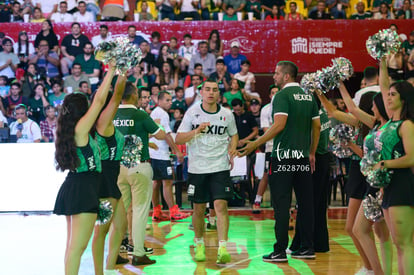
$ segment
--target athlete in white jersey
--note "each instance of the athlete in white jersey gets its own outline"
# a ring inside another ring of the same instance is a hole
[[[187,143],[189,163],[189,172],[188,181],[189,185],[188,192],[189,198],[193,200],[194,204],[193,223],[195,235],[195,261],[204,261],[206,260],[203,236],[204,224],[204,215],[206,203],[213,199],[217,217],[217,224],[219,244],[217,259],[217,264],[224,264],[230,262],[231,258],[226,248],[228,236],[229,221],[227,207],[227,200],[232,197],[232,186],[230,180],[230,164],[235,156],[238,139],[237,129],[233,115],[230,110],[222,107],[216,103],[220,93],[216,82],[207,79],[201,90],[202,103],[191,107],[186,113],[180,126],[176,139],[176,144],[182,144]]]

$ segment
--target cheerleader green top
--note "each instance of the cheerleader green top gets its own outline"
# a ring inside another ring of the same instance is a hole
[[[385,123],[381,128],[377,128],[379,127],[379,124],[378,124],[369,132],[365,138],[364,142],[363,151],[364,156],[368,154],[369,151],[376,150],[381,150],[381,146],[380,139],[382,133],[386,125]]]
[[[380,140],[382,144],[382,152],[381,150],[383,160],[388,160],[400,158],[401,156],[405,155],[405,153],[403,145],[402,140],[398,133],[400,127],[403,121],[401,120],[395,121],[389,120],[383,127],[383,132],[381,135]]]
[[[96,140],[98,144],[100,150],[101,156],[101,160],[118,161],[120,161],[122,157],[124,144],[124,140],[125,140],[123,135],[120,131],[115,128],[115,131],[113,135],[109,137],[104,137],[96,133]]]
[[[89,135],[89,139],[88,144],[82,147],[77,147],[76,151],[80,161],[80,163],[76,170],[77,173],[86,172],[93,172],[91,171],[100,172],[102,171],[100,153],[97,142]]]

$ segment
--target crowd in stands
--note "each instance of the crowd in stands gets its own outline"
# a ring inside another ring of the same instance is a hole
[[[139,21],[166,20],[221,20],[226,21],[249,20],[293,20],[318,19],[414,19],[414,5],[411,0],[286,0],[174,0],[159,0],[155,1],[143,0],[137,0],[134,7],[130,7],[131,2],[127,0],[107,0],[99,2],[94,0],[85,0],[81,1],[75,0],[62,1],[54,0],[25,0],[13,1],[1,0],[0,5],[0,22],[42,22],[48,18],[52,22],[85,22],[131,20]],[[134,17],[128,16],[133,11]]]

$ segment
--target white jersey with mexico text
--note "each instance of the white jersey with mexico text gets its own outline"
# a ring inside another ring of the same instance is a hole
[[[237,129],[233,115],[231,111],[218,105],[218,110],[214,113],[207,112],[203,109],[201,104],[197,104],[190,108],[185,114],[181,124],[177,132],[189,132],[196,128],[203,122],[208,122],[211,124],[204,131],[193,138],[187,143],[188,163],[188,172],[195,174],[213,173],[228,170],[230,169],[228,153],[228,148],[231,137],[237,134]]]
[[[169,146],[165,140],[159,140],[154,137],[150,138],[150,142],[155,143],[159,149],[155,150],[151,148],[149,150],[151,159],[164,160],[170,160],[170,157]],[[170,122],[168,113],[163,109],[161,107],[157,106],[151,113],[151,117],[154,121],[159,120],[160,120],[159,124],[163,127],[166,134],[170,133],[172,132],[169,125]]]

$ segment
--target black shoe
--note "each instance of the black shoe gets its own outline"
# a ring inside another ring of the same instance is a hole
[[[263,261],[268,262],[287,262],[288,260],[285,252],[283,251],[281,252],[273,252],[268,255],[265,255],[262,257]]]
[[[153,248],[144,247],[144,248],[146,255],[153,254],[154,251]]]
[[[313,249],[304,249],[302,248],[297,251],[292,252],[291,255],[292,258],[307,259],[314,259],[316,258],[315,253]]]
[[[134,251],[134,246],[129,244],[126,245],[127,252],[129,255],[133,253]]]
[[[156,263],[156,261],[154,260],[149,259],[146,255],[142,256],[136,256],[134,255],[132,259],[132,265],[136,266],[139,265],[147,265]]]
[[[129,262],[129,259],[128,258],[124,258],[119,255],[118,256],[116,262],[117,266],[119,264],[125,264]]]

